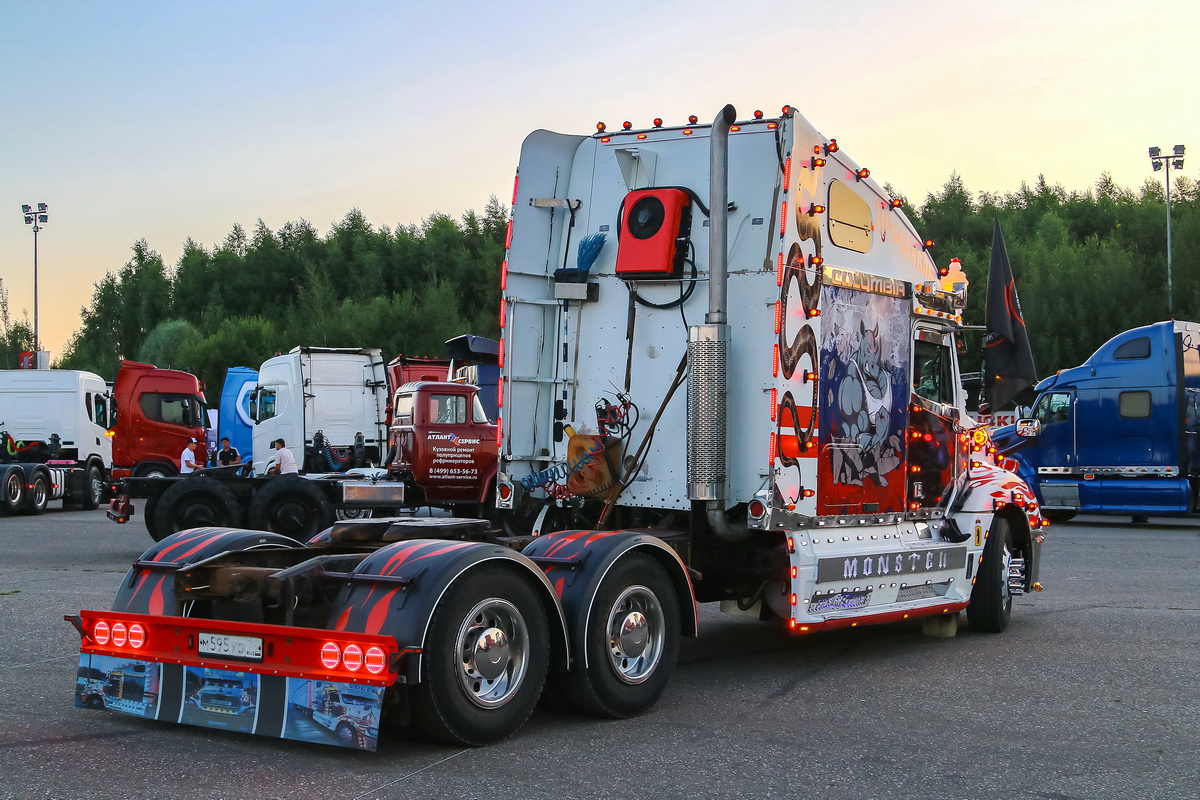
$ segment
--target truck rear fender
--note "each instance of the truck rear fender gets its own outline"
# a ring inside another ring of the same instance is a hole
[[[698,633],[698,614],[694,591],[687,569],[676,552],[654,534],[633,530],[599,531],[593,530],[568,530],[541,536],[527,546],[522,552],[542,568],[561,601],[571,633],[571,644],[576,652],[583,654],[583,668],[587,667],[584,643],[586,623],[603,579],[620,559],[632,553],[645,554],[659,562],[670,578],[681,610],[680,618],[683,636],[695,637]]]
[[[242,551],[266,547],[286,547],[293,548],[302,546],[293,539],[274,533],[218,527],[204,527],[185,530],[169,535],[144,552],[128,571],[113,603],[112,611],[161,615],[172,615],[176,614],[175,575],[178,570],[225,552]]]
[[[422,681],[422,658],[431,619],[452,584],[467,573],[485,564],[502,563],[526,579],[535,589],[545,609],[551,636],[551,663],[569,664],[567,628],[562,606],[545,574],[531,561],[512,549],[492,544],[434,539],[411,539],[394,543],[371,554],[358,565],[333,602],[327,625],[329,630],[394,635],[402,651],[409,648],[415,654],[400,667],[409,684]]]

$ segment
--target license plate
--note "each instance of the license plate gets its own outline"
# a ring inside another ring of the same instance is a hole
[[[263,642],[260,637],[253,637],[201,632],[198,641],[198,652],[202,655],[212,655],[235,659],[257,661],[262,661]]]

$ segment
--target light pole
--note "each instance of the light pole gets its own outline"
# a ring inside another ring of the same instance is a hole
[[[1159,147],[1149,147],[1149,155],[1153,168],[1156,172],[1165,167],[1166,201],[1167,270],[1168,292],[1168,315],[1173,316],[1172,279],[1171,217],[1170,208],[1170,172],[1172,168],[1183,169],[1185,145],[1174,145],[1173,154],[1163,156]]]
[[[37,231],[42,229],[39,223],[51,221],[47,204],[38,203],[36,212],[32,206],[27,204],[20,207],[25,216],[25,225],[34,225],[34,368],[37,368],[38,353],[42,350],[37,340]]]

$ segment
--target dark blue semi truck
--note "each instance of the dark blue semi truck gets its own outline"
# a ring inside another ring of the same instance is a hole
[[[1197,489],[1200,484],[1200,456],[1197,452],[1200,429],[1200,323],[1166,321],[1121,332],[1103,345],[1081,366],[1065,370],[1038,383],[1034,408],[1014,424],[997,429],[993,437],[999,450],[1019,462],[1019,474],[1037,491],[1045,517],[1062,522],[1081,512],[1132,516],[1138,521],[1149,515],[1184,515],[1197,510]]]

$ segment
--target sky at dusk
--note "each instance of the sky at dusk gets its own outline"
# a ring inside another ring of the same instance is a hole
[[[954,0],[812,2],[808,0],[541,2],[322,2],[303,0],[62,2],[0,4],[0,273],[14,319],[33,314],[33,235],[19,211],[23,203],[48,202],[51,216],[38,236],[39,324],[42,347],[59,357],[98,281],[130,260],[133,243],[143,238],[173,267],[188,236],[208,248],[219,245],[236,223],[251,231],[260,219],[272,230],[303,217],[323,233],[357,206],[374,226],[417,224],[432,213],[481,212],[491,194],[508,203],[521,140],[535,128],[587,135],[598,121],[648,127],[655,116],[677,125],[694,113],[707,123],[728,102],[746,119],[757,108],[774,117],[788,103],[916,206],[958,172],[971,192],[1010,192],[1042,175],[1069,190],[1090,189],[1104,171],[1128,189],[1154,178],[1146,148],[1192,147],[1181,175],[1200,178],[1200,116],[1195,39],[1200,32],[1200,5],[1193,1]]]

